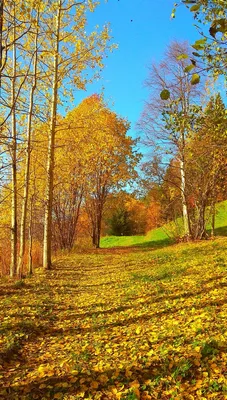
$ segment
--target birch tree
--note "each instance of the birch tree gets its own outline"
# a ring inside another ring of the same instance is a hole
[[[32,78],[29,96],[29,106],[27,119],[26,146],[26,152],[25,169],[23,189],[22,208],[21,212],[20,233],[20,250],[18,263],[17,268],[17,275],[21,276],[23,269],[23,262],[25,251],[26,228],[27,208],[29,197],[30,168],[30,161],[32,133],[32,122],[34,111],[34,96],[37,84],[37,76],[38,54],[38,48],[39,26],[39,12],[37,9],[36,14],[36,24],[34,27],[34,33],[31,34],[30,40],[34,39],[34,49],[31,49],[32,53],[33,63]],[[31,219],[29,225],[30,237],[31,239],[31,227],[32,223]],[[33,201],[30,202],[32,208]],[[32,216],[32,209],[31,214]],[[30,272],[31,274],[31,267]]]
[[[17,56],[16,49],[16,40],[15,42],[16,35],[15,12],[15,4],[13,7],[13,34],[12,67],[11,92],[11,124],[12,130],[11,153],[12,165],[11,169],[12,173],[11,179],[12,189],[12,201],[11,208],[12,206],[11,215],[11,257],[10,276],[12,277],[16,274],[17,260],[17,225],[18,221],[17,208],[17,134],[16,111],[16,83],[17,65],[16,60]]]
[[[184,224],[184,233],[185,237],[190,236],[190,225],[187,201],[187,186],[185,170],[185,144],[186,138],[190,130],[191,118],[191,107],[196,103],[201,92],[201,87],[192,85],[188,73],[191,69],[190,62],[182,56],[189,50],[188,43],[183,43],[173,42],[167,49],[164,59],[159,65],[154,64],[150,67],[149,74],[146,85],[150,90],[150,98],[146,104],[138,125],[140,130],[145,134],[145,141],[147,145],[152,147],[154,153],[159,155],[164,162],[168,163],[169,159],[177,156],[179,164],[181,180],[180,187],[182,202],[182,212]],[[171,92],[171,98],[168,97]]]
[[[57,109],[60,98],[60,90],[64,89],[64,97],[67,93],[67,86],[70,90],[74,86],[84,89],[87,83],[97,76],[97,66],[100,70],[103,66],[102,60],[105,56],[105,52],[109,38],[108,27],[104,27],[101,32],[95,31],[89,34],[86,33],[85,28],[87,21],[87,11],[93,12],[97,4],[94,0],[87,3],[70,0],[59,0],[51,5],[51,12],[54,16],[54,27],[51,26],[51,20],[46,19],[48,28],[47,35],[48,41],[47,41],[50,57],[48,55],[48,69],[46,69],[51,75],[50,79],[53,83],[51,91],[51,107],[50,124],[48,138],[48,144],[46,188],[45,203],[44,230],[43,251],[43,265],[45,269],[51,269],[51,244],[52,236],[51,232],[52,222],[53,200],[54,166],[54,160],[55,138],[57,126]],[[90,68],[96,72],[91,76],[87,70]]]
[[[18,147],[18,143],[22,141],[22,121],[26,106],[24,100],[25,88],[25,84],[29,75],[30,67],[30,56],[25,47],[26,37],[31,28],[32,20],[30,11],[31,1],[22,2],[21,0],[13,2],[5,0],[1,2],[0,7],[0,79],[1,86],[0,91],[1,115],[1,119],[0,123],[1,127],[1,145],[4,153],[3,158],[6,169],[4,165],[5,180],[4,187],[10,191],[11,201],[11,224],[10,228],[11,236],[11,256],[10,275],[14,276],[17,271],[18,224]],[[10,166],[11,172],[11,179],[7,175]],[[9,181],[11,187],[9,189]]]

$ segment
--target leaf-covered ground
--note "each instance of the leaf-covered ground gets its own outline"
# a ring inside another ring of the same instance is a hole
[[[227,239],[219,239],[202,243],[176,245],[157,250],[147,249],[108,249],[88,254],[79,254],[57,260],[53,271],[45,272],[38,270],[35,276],[22,282],[11,282],[6,279],[0,281],[1,323],[0,330],[0,398],[9,400],[24,399],[126,399],[130,400],[167,399],[227,399]]]

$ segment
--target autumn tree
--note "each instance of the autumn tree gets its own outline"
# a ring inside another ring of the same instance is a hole
[[[44,229],[43,256],[43,266],[48,270],[51,266],[51,254],[53,195],[54,169],[54,158],[55,140],[57,125],[57,108],[59,101],[61,87],[69,87],[71,91],[73,86],[80,88],[84,88],[91,79],[83,73],[88,67],[94,69],[97,65],[102,68],[102,60],[105,56],[106,45],[109,39],[108,28],[106,27],[99,33],[95,31],[89,34],[85,32],[85,28],[87,21],[87,11],[93,12],[97,5],[96,1],[91,1],[87,3],[70,0],[59,0],[53,3],[49,10],[46,20],[48,24],[47,37],[48,53],[54,55],[47,58],[48,62],[45,70],[48,70],[49,78],[52,82],[51,97],[51,110],[48,140],[47,168],[45,204]],[[55,24],[48,23],[48,18],[51,14],[51,20],[53,13]]]
[[[86,209],[89,215],[92,227],[92,231],[91,235],[94,246],[99,247],[100,243],[101,227],[104,206],[108,195],[112,191],[124,186],[127,182],[136,177],[135,167],[138,161],[139,157],[135,150],[136,141],[126,135],[129,128],[128,122],[109,109],[100,96],[93,95],[81,103],[68,117],[70,128],[76,131],[82,130],[83,134],[80,143],[83,150],[84,163],[86,164],[86,184],[84,188],[85,192]]]
[[[159,64],[152,64],[149,70],[149,75],[146,84],[150,91],[150,95],[149,100],[146,104],[138,125],[140,129],[146,137],[145,141],[147,145],[152,146],[153,150],[160,156],[165,164],[172,157],[177,157],[180,175],[180,187],[182,202],[182,209],[185,237],[190,236],[190,228],[187,199],[187,185],[185,171],[185,147],[186,139],[190,131],[195,112],[194,107],[200,95],[201,87],[192,85],[188,74],[191,69],[190,62],[183,56],[189,49],[188,43],[182,43],[174,42],[168,47],[163,61]]]
[[[30,170],[30,157],[31,153],[32,133],[32,121],[34,113],[35,97],[35,93],[37,85],[38,75],[37,77],[38,63],[38,53],[39,47],[38,43],[39,35],[39,26],[40,14],[39,9],[33,11],[35,19],[34,30],[30,35],[29,39],[34,45],[30,46],[30,50],[32,54],[32,58],[31,79],[29,95],[29,106],[27,114],[26,142],[25,146],[26,148],[25,170],[24,174],[23,193],[22,206],[21,211],[20,234],[20,247],[19,258],[17,266],[17,275],[21,277],[23,270],[23,264],[25,251],[26,229],[27,216],[27,212],[29,197]],[[33,201],[31,196],[30,206],[31,205],[30,215],[32,215],[32,207]],[[30,219],[29,230],[31,240],[31,221]],[[29,270],[31,274],[31,266]]]
[[[161,158],[155,157],[154,159],[144,163],[142,167],[143,177],[143,185],[145,188],[146,196],[148,203],[154,203],[154,207],[158,209],[158,222],[164,224],[172,221],[176,221],[182,214],[182,207],[181,184],[181,177],[179,165],[179,161],[176,159],[171,159],[170,162],[163,165]]]
[[[195,49],[193,53],[194,59],[194,64],[198,60],[203,60],[205,64],[203,67],[209,71],[215,76],[222,75],[226,76],[227,56],[226,58],[227,42],[227,6],[225,0],[181,0],[181,2],[177,2],[176,5],[183,4],[191,11],[197,24],[198,30],[202,38],[198,40],[191,46]],[[174,13],[175,15],[176,8],[175,7]]]
[[[21,144],[23,140],[23,129],[22,127],[24,114],[26,113],[26,104],[24,100],[25,91],[25,87],[28,81],[33,55],[29,53],[28,38],[30,34],[33,17],[31,10],[31,3],[18,0],[14,2],[6,1],[1,3],[1,20],[0,29],[1,33],[0,37],[1,45],[1,86],[0,101],[2,106],[1,111],[1,145],[4,152],[4,160],[11,168],[11,190],[8,184],[8,189],[11,193],[11,264],[10,275],[14,276],[17,271],[18,226],[18,181],[17,176],[19,168],[18,160],[21,149]],[[4,173],[9,172],[4,168]]]
[[[109,196],[107,200],[106,205],[104,212],[104,220],[106,224],[106,231],[108,235],[124,236],[141,234],[145,234],[148,226],[148,221],[149,205],[145,202],[143,198],[139,198],[135,193],[129,193],[125,191],[120,191]]]
[[[3,161],[0,171],[0,180],[3,191],[7,189],[12,200],[11,210],[11,276],[22,274],[25,251],[25,245],[29,229],[28,216],[28,209],[32,205],[33,189],[30,190],[31,172],[31,153],[36,147],[39,153],[45,153],[46,166],[42,171],[46,177],[45,196],[43,192],[44,186],[42,181],[40,202],[44,200],[45,219],[44,228],[44,267],[49,268],[51,264],[51,233],[53,209],[53,188],[55,139],[57,128],[57,113],[58,105],[67,107],[67,99],[73,100],[73,88],[84,89],[87,83],[98,77],[102,68],[107,49],[110,51],[108,27],[91,29],[86,34],[87,14],[95,10],[97,4],[94,0],[87,3],[68,0],[45,1],[19,0],[13,2],[6,0],[0,2],[0,81],[1,85],[0,98],[1,103],[0,120],[1,127],[0,140],[0,156]],[[34,137],[34,132],[41,123],[45,127],[39,137]],[[19,260],[18,257],[18,239],[20,240]],[[18,228],[20,224],[20,235]],[[11,168],[11,178],[9,174]],[[21,213],[17,211],[21,208]]]
[[[226,160],[227,138],[226,134],[227,128],[226,109],[220,94],[215,95],[217,96],[212,96],[202,113],[198,117],[198,121],[188,142],[187,149],[187,175],[190,188],[191,196],[193,200],[193,207],[191,207],[190,214],[192,229],[192,234],[195,239],[200,239],[206,236],[206,223],[209,215],[207,206],[210,206],[212,221],[212,231],[214,235],[215,221],[215,204],[222,185],[224,175],[226,174]]]
[[[53,235],[56,248],[66,249],[71,250],[74,244],[76,237],[77,226],[85,190],[86,176],[87,170],[86,159],[84,155],[85,138],[84,136],[85,132],[80,128],[74,130],[72,116],[74,113],[73,111],[64,118],[58,121],[59,129],[56,133],[55,166],[55,176],[53,190]]]

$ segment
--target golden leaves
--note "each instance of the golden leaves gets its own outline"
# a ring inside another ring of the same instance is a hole
[[[0,368],[1,383],[8,384],[13,394],[18,395],[21,399],[31,393],[37,398],[56,399],[84,398],[131,399],[154,400],[160,392],[164,399],[201,399],[224,398],[227,383],[225,375],[227,362],[226,349],[227,338],[226,331],[226,271],[218,267],[214,271],[213,264],[206,265],[206,261],[214,251],[210,242],[204,245],[192,244],[182,245],[160,250],[128,252],[120,250],[67,256],[57,260],[55,268],[51,271],[52,275],[40,274],[29,279],[29,290],[24,289],[1,297],[4,324],[0,328],[12,333],[11,342],[7,334],[1,339],[1,350],[11,346],[19,351]],[[4,282],[1,287],[3,294],[6,286]],[[0,388],[0,396],[6,396]]]

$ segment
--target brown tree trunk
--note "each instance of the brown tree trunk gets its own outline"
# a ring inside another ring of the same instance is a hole
[[[215,201],[216,200],[212,199],[211,210],[211,237],[213,238],[215,235],[215,210],[216,212],[215,207]]]

